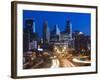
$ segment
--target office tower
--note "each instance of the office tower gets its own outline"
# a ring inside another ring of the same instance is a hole
[[[69,19],[68,19],[66,23],[66,30],[67,34],[71,37],[69,38],[72,38],[72,25]]]
[[[35,21],[32,19],[26,19],[25,22],[25,28],[23,30],[23,51],[26,52],[33,49],[36,49],[38,44],[37,43],[37,36],[38,36],[35,30]]]
[[[50,37],[50,31],[49,30],[47,21],[44,21],[43,28],[43,43],[46,44],[44,43],[49,43]]]

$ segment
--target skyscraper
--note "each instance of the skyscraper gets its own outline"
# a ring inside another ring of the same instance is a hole
[[[28,19],[26,20],[25,21],[25,28],[23,30],[23,51],[25,52],[29,50],[29,44],[32,40],[32,36],[33,30],[32,25],[33,27],[33,20],[32,19]]]
[[[43,43],[46,44],[44,43],[49,42],[50,38],[50,33],[47,21],[44,21],[43,28]]]
[[[25,28],[23,30],[23,50],[24,52],[34,49],[38,48],[37,47],[37,36],[38,36],[36,32],[35,31],[35,23],[34,19],[26,19],[25,22]]]
[[[73,46],[72,31],[72,25],[70,20],[68,19],[66,22],[65,30],[61,32],[60,37],[60,41],[64,43],[64,45],[65,43],[68,48],[72,48]]]
[[[72,38],[72,25],[69,19],[68,19],[66,23],[66,30],[67,34],[71,37],[69,38]]]
[[[60,38],[60,30],[58,26],[58,24],[57,24],[53,26],[55,27],[54,28],[50,33],[50,42],[59,42]]]
[[[36,31],[35,20],[33,20],[33,31],[35,34]]]
[[[56,36],[57,34],[60,38],[60,30],[57,24],[56,25]]]

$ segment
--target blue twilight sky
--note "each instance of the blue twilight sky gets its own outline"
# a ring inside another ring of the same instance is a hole
[[[24,25],[23,27],[25,28],[25,21],[24,23],[25,19],[34,19],[35,21],[36,31],[39,35],[40,37],[42,36],[42,32],[43,24],[45,20],[48,22],[48,28],[49,26],[50,30],[53,30],[55,24],[58,24],[58,26],[61,32],[62,31],[65,29],[66,25],[66,22],[69,18],[72,24],[72,31],[74,32],[76,30],[83,32],[85,35],[89,35],[91,34],[90,30],[91,26],[91,14],[87,13],[75,13],[71,12],[73,13],[69,12],[54,12],[48,11],[50,12],[46,11],[39,11],[27,10],[23,10],[23,25]]]

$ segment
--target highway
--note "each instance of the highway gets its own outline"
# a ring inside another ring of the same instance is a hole
[[[52,64],[51,68],[52,68],[65,67],[75,67],[75,65],[67,59],[62,59],[64,58],[60,59],[52,59]]]

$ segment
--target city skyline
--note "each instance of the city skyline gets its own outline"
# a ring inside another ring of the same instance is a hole
[[[88,14],[73,13],[57,12],[32,11],[25,11],[23,17],[24,20],[23,21],[24,26],[23,31],[23,53],[25,61],[23,61],[23,67],[24,69],[28,69],[33,68],[33,69],[38,68],[51,68],[52,66],[52,61],[56,59],[59,63],[58,67],[67,67],[84,66],[90,66],[91,64],[91,51],[90,53],[91,47],[90,30],[89,25],[90,21],[90,15]],[[75,64],[77,63],[73,61],[73,59],[77,59],[82,61],[87,61],[90,63],[80,64]],[[89,26],[89,27],[80,28],[80,27],[81,26],[85,26]],[[74,19],[76,15],[77,15],[77,17],[75,21]],[[79,21],[79,18],[83,18],[81,19]],[[73,32],[76,30],[77,30],[75,33]],[[75,27],[78,26],[79,26],[79,27]],[[73,15],[74,17],[72,17]],[[81,25],[77,25],[79,24]],[[55,61],[54,63],[56,63]],[[77,22],[78,20],[78,23]],[[87,36],[88,35],[90,36]],[[77,55],[77,58],[76,57]]]
[[[89,35],[91,34],[90,30],[91,22],[90,23],[91,18],[90,14],[86,13],[78,13],[64,12],[52,12],[48,11],[50,12],[46,11],[35,11],[27,10],[23,10],[23,24],[24,26],[23,26],[25,29],[25,23],[24,21],[27,19],[33,19],[35,23],[35,29],[37,30],[35,30],[39,35],[39,37],[42,37],[43,35],[42,33],[43,29],[44,21],[47,21],[48,25],[48,26],[51,32],[53,30],[55,25],[57,24],[59,29],[60,29],[60,32],[64,31],[66,27],[66,23],[68,19],[71,21],[72,27],[72,32],[76,31],[80,31],[84,33],[85,35]],[[80,27],[83,26],[85,27]]]

